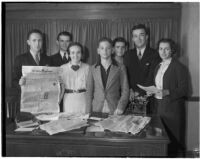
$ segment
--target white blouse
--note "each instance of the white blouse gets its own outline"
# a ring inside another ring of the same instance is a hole
[[[62,71],[61,77],[65,85],[65,89],[70,89],[75,90],[82,89],[86,89],[86,82],[89,70],[89,65],[81,62],[79,66],[81,67],[76,71],[74,71],[71,67],[72,65],[70,61],[69,63],[62,65],[61,68],[63,68],[63,73]]]
[[[160,63],[160,67],[156,75],[155,80],[156,88],[161,89],[162,91],[163,87],[163,78],[164,74],[169,66],[170,62],[171,64],[171,59],[173,58],[170,58],[165,61]],[[160,99],[162,99],[162,97],[157,95],[155,95],[155,98]]]

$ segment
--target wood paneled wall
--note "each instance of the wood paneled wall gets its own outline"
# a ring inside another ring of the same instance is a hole
[[[145,18],[143,17],[154,18],[180,18],[180,11],[181,7],[180,3],[124,3],[80,3],[6,3],[6,20],[35,19],[105,19],[126,18]]]

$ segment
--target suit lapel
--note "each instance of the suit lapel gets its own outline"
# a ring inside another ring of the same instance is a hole
[[[142,56],[141,62],[145,61],[146,58],[147,60],[150,55],[149,51],[148,53],[148,48],[146,47],[144,51],[143,58]]]
[[[63,64],[64,64],[63,61],[62,57],[59,51],[57,54],[57,57],[58,63]]]
[[[104,86],[103,85],[101,73],[100,66],[97,66],[95,69],[95,74],[97,78],[98,79],[100,80],[98,80],[100,85],[104,90]]]
[[[36,66],[37,66],[37,64],[34,59],[30,52],[28,52],[28,61],[29,61],[31,65]]]
[[[115,75],[118,71],[118,67],[114,65],[111,65],[111,66],[108,77],[106,87],[107,90],[109,88]]]

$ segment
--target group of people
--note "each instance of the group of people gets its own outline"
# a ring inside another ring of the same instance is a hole
[[[41,54],[42,42],[42,33],[38,30],[32,30],[28,35],[27,42],[30,47],[29,51],[16,57],[13,76],[13,83],[15,87],[25,84],[21,71],[22,65],[45,66],[59,66],[64,69],[61,78],[61,96],[63,100],[61,103],[61,111],[72,113],[83,113],[98,112],[121,115],[125,110],[130,99],[147,94],[150,98],[150,112],[159,115],[167,129],[172,132],[172,136],[176,138],[177,141],[180,141],[181,127],[182,123],[181,114],[181,108],[184,102],[184,98],[187,94],[188,87],[187,72],[183,65],[172,56],[176,53],[175,44],[171,39],[161,39],[158,43],[157,50],[150,48],[148,41],[149,39],[149,35],[146,26],[142,24],[138,24],[132,28],[131,32],[134,45],[134,49],[127,50],[127,43],[125,39],[121,37],[117,37],[113,41],[109,38],[105,37],[99,39],[97,48],[98,60],[94,65],[90,66],[82,61],[83,53],[83,48],[81,44],[77,42],[73,42],[72,35],[68,32],[62,32],[57,35],[57,43],[59,47],[59,52],[49,57],[42,53]],[[137,84],[148,86],[154,85],[159,90],[153,94],[150,92],[146,92],[139,88]]]

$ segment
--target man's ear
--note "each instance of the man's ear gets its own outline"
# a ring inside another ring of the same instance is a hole
[[[99,48],[97,48],[97,54],[101,54],[99,52]]]
[[[147,34],[146,37],[146,41],[148,41],[149,36]]]
[[[112,54],[114,54],[114,48],[112,48]]]
[[[27,43],[30,47],[30,42],[31,41],[27,40]]]
[[[57,40],[56,39],[56,44],[59,45],[59,41]]]

